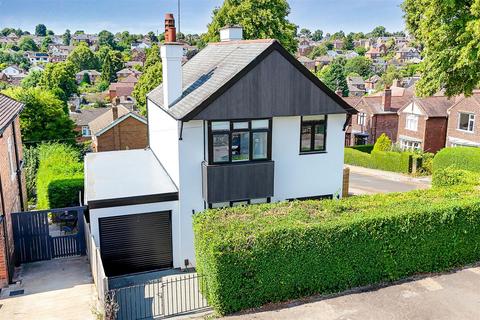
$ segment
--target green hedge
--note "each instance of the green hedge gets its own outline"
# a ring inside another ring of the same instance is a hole
[[[38,147],[39,161],[39,165],[37,173],[37,209],[43,209],[64,207],[78,204],[78,194],[83,188],[83,164],[79,161],[81,156],[78,150],[71,146],[60,144],[45,144]]]
[[[198,272],[206,277],[204,292],[211,306],[223,315],[247,308],[258,307],[266,303],[284,301],[318,293],[324,294],[342,291],[354,287],[396,280],[420,273],[438,272],[475,262],[480,260],[480,190],[449,188],[398,194],[355,197],[339,201],[311,201],[260,205],[207,211],[194,217],[195,246]]]
[[[405,173],[410,173],[411,169],[411,165],[412,153],[406,152],[380,151],[374,151],[370,154],[349,148],[345,148],[345,163],[347,164],[382,170]]]
[[[436,170],[432,177],[432,185],[435,187],[463,186],[475,186],[480,185],[480,173],[459,169],[452,167],[448,167],[448,168]]]
[[[370,154],[373,151],[374,145],[359,145],[357,146],[351,146],[346,148],[348,148],[360,151],[366,153]]]
[[[435,155],[433,162],[433,172],[451,167],[459,169],[466,170],[474,172],[480,172],[480,148],[468,147],[452,147],[443,149]]]

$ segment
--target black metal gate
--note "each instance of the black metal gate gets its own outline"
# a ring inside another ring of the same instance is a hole
[[[15,254],[17,264],[25,263],[63,257],[85,255],[84,220],[83,218],[86,207],[72,207],[70,208],[54,209],[39,211],[12,213],[12,219],[13,231],[15,246]]]

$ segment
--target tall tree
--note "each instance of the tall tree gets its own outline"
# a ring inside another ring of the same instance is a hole
[[[114,35],[110,32],[106,30],[104,30],[99,33],[98,38],[99,45],[107,45],[113,48],[115,47],[115,44]]]
[[[69,99],[71,95],[77,92],[77,84],[75,78],[76,71],[74,66],[72,62],[67,61],[54,64],[47,64],[40,80],[40,85],[44,88],[52,91],[56,93],[59,98],[65,101]]]
[[[150,67],[158,63],[161,63],[160,52],[160,51],[159,47],[155,44],[147,51],[146,60],[144,65],[144,69],[146,70]]]
[[[45,25],[43,24],[38,24],[35,28],[35,35],[38,36],[42,36],[42,37],[47,35],[47,29]]]
[[[278,40],[285,48],[291,52],[296,52],[297,48],[297,42],[295,38],[297,31],[296,25],[290,22],[287,18],[290,13],[290,6],[286,0],[225,0],[221,7],[214,9],[212,22],[208,26],[208,31],[204,36],[204,42],[211,42],[219,41],[219,30],[227,25],[238,24],[244,28],[244,39],[256,39],[273,38]]]
[[[373,64],[371,60],[370,59],[363,56],[359,56],[348,60],[345,64],[345,75],[349,75],[350,74],[355,73],[359,75],[365,79],[370,77],[372,75],[373,71]]]
[[[152,43],[158,43],[158,41],[159,41],[157,36],[156,36],[154,32],[150,31],[151,32],[148,32],[147,36]]]
[[[321,30],[315,30],[312,35],[312,40],[315,41],[321,41],[323,38],[323,31]]]
[[[383,26],[378,26],[374,28],[371,33],[370,32],[371,37],[383,37],[387,35],[386,30],[387,29]]]
[[[158,86],[162,83],[162,66],[161,62],[157,62],[144,71],[136,85],[132,94],[136,100],[138,108],[143,115],[146,115],[146,98],[147,94]]]
[[[25,36],[21,38],[18,44],[20,50],[27,51],[38,51],[39,49],[38,47],[31,37],[27,36]]]
[[[354,43],[354,35],[355,34],[351,33],[347,35],[343,44],[343,49],[346,50],[353,50],[355,48]]]
[[[416,83],[416,91],[418,95],[427,96],[433,94],[441,89],[445,89],[445,93],[450,96],[464,93],[470,95],[480,82],[480,0],[449,1],[433,0],[404,0],[403,7],[407,28],[424,47],[423,53],[424,61],[421,71],[422,79]]]
[[[312,33],[309,29],[305,28],[302,28],[299,33],[299,36],[309,38],[311,37]]]
[[[41,71],[30,71],[28,75],[21,81],[21,86],[24,88],[30,88],[35,87],[39,85],[42,77],[43,72]]]
[[[325,45],[321,44],[313,48],[311,52],[310,52],[308,56],[310,59],[314,59],[320,56],[326,55],[327,53],[327,49]]]
[[[105,57],[102,66],[102,71],[101,80],[110,83],[116,81],[116,74],[123,66],[122,55],[119,51],[111,50]]]
[[[324,83],[326,85],[333,91],[341,90],[344,97],[348,97],[349,93],[348,86],[346,79],[345,73],[345,69],[340,61],[335,60],[332,64],[323,68],[317,75]]]
[[[49,45],[53,43],[52,37],[51,36],[47,36],[43,38],[41,45],[41,51],[43,52],[47,52],[48,50]]]
[[[97,58],[95,55],[85,43],[80,43],[70,54],[67,59],[67,61],[71,62],[74,66],[77,73],[83,70],[99,69],[99,63]]]
[[[62,37],[63,43],[64,45],[69,46],[71,42],[71,33],[69,29],[67,29],[63,35]]]
[[[63,141],[75,138],[76,134],[74,130],[75,123],[70,119],[66,110],[66,104],[59,99],[51,91],[38,87],[26,89],[19,87],[3,90],[4,94],[25,104],[25,106],[20,116],[20,123],[23,142],[27,144],[34,143],[39,143],[43,141]]]

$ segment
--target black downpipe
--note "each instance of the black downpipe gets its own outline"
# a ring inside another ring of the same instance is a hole
[[[22,212],[27,210],[26,209],[24,203],[24,197],[22,183],[22,178],[21,174],[23,165],[20,160],[19,157],[18,147],[15,128],[15,124],[16,123],[12,122],[12,131],[15,150],[16,172],[20,200],[21,210]]]

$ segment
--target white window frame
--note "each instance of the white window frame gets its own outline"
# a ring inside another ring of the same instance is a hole
[[[363,126],[365,126],[366,120],[366,114],[361,112],[362,113],[358,113],[357,118],[357,124]]]
[[[475,133],[475,115],[474,113],[464,112],[460,112],[458,113],[457,130],[468,133]],[[469,119],[468,120],[468,126],[467,130],[460,128],[461,119],[462,115],[468,115]]]
[[[406,124],[405,128],[408,130],[413,131],[418,131],[418,128],[419,116],[415,114],[408,114],[406,117]]]
[[[421,142],[414,141],[403,139],[400,140],[400,145],[402,150],[407,150],[411,151],[416,150],[421,150]]]
[[[81,131],[82,129],[82,137],[91,137],[91,132],[89,128],[89,126],[82,126]]]
[[[10,176],[11,180],[14,180],[16,175],[16,171],[14,159],[14,152],[13,147],[14,147],[12,139],[12,136],[9,136],[7,140],[8,156],[9,162]]]

